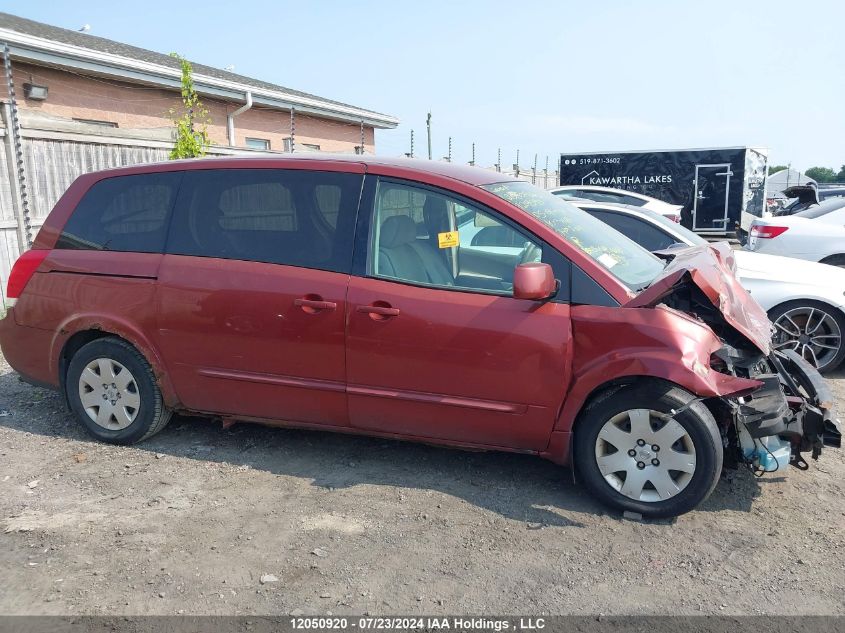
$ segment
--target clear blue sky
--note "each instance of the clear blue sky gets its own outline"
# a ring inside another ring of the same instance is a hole
[[[845,163],[845,5],[844,1],[635,1],[599,0],[533,2],[421,1],[325,1],[158,2],[6,0],[2,10],[73,30],[90,23],[92,34],[163,52],[177,51],[195,61],[219,67],[234,64],[236,72],[397,116],[403,121],[397,130],[377,132],[377,153],[400,154],[408,151],[409,130],[415,129],[415,155],[425,154],[425,112],[432,110],[434,157],[446,155],[448,135],[453,137],[453,158],[468,161],[472,142],[476,142],[478,162],[492,165],[501,146],[504,164],[514,163],[517,148],[524,168],[538,152],[540,165],[560,152],[746,145],[769,147],[771,163],[791,163],[801,170],[817,164],[837,169]]]

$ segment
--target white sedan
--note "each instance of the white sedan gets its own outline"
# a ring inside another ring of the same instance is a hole
[[[682,206],[671,204],[641,193],[621,189],[598,186],[580,185],[567,185],[549,190],[552,194],[560,196],[569,201],[574,202],[580,199],[606,203],[623,204],[652,210],[676,222],[680,222]]]
[[[755,218],[750,227],[748,241],[745,248],[756,253],[770,253],[845,267],[845,201],[841,198],[830,198],[794,215],[777,217]]]
[[[845,269],[818,263],[759,253],[739,250],[735,252],[738,278],[748,291],[767,312],[775,327],[773,342],[777,349],[793,349],[821,371],[830,371],[840,365],[845,355],[843,336],[845,332]],[[621,232],[650,251],[664,250],[677,245],[697,245],[707,243],[704,239],[680,225],[646,209],[620,205],[583,202],[573,202],[577,206]]]

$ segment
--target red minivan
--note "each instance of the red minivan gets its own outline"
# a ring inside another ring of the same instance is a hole
[[[795,354],[770,349],[771,323],[734,277],[731,250],[725,245],[690,247],[656,257],[606,225],[547,192],[492,171],[438,162],[380,158],[293,155],[282,157],[206,159],[137,166],[83,175],[71,185],[11,274],[8,295],[14,304],[0,323],[0,343],[6,359],[26,381],[62,390],[75,417],[98,439],[123,445],[144,440],[164,428],[173,413],[383,436],[480,449],[518,451],[573,465],[584,484],[604,503],[650,516],[673,516],[698,506],[715,487],[723,466],[744,463],[760,472],[806,465],[801,453],[839,444],[839,432],[831,417],[832,395],[816,371]]]

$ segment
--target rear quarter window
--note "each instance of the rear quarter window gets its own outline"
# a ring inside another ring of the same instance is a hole
[[[666,233],[642,219],[610,211],[587,209],[587,212],[602,221],[629,238],[647,250],[652,251],[665,249],[672,245],[676,240]]]
[[[157,253],[163,252],[171,213],[182,175],[180,171],[166,173],[119,176],[98,181],[84,195],[64,227],[55,248],[62,249]]]

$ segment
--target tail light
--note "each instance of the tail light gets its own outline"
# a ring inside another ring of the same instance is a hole
[[[665,217],[671,221],[676,223],[680,223],[682,217],[678,214],[669,214],[665,216]]]
[[[777,237],[787,231],[789,227],[782,226],[758,225],[754,224],[750,227],[750,236],[753,237],[765,239],[769,239]]]
[[[9,277],[7,288],[7,299],[14,300],[18,299],[34,273],[46,258],[50,251],[48,250],[29,250],[21,255],[14,264]]]

